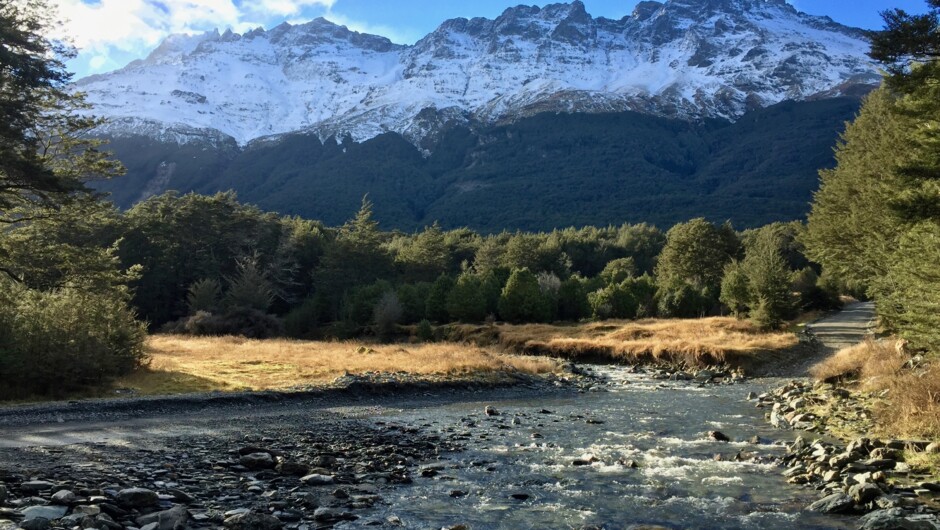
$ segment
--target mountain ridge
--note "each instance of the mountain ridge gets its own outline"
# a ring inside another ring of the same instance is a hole
[[[396,44],[384,37],[355,32],[321,18],[297,26],[284,23],[267,30],[259,28],[242,34],[215,31],[193,36],[170,36],[147,57],[116,71],[79,80],[75,87],[87,93],[96,113],[111,120],[103,132],[111,136],[142,134],[170,142],[244,145],[297,132],[363,141],[387,132],[397,132],[429,155],[448,127],[492,126],[547,112],[614,112],[631,111],[690,120],[713,118],[735,119],[752,110],[784,101],[837,96],[880,80],[860,30],[799,12],[783,0],[676,0],[640,2],[631,15],[618,20],[590,16],[582,2],[510,7],[497,18],[449,19],[412,46]]]

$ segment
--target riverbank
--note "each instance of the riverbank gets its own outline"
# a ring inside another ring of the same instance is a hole
[[[806,433],[788,447],[788,455],[783,460],[787,481],[820,491],[821,499],[806,508],[823,513],[859,515],[862,529],[899,528],[937,528],[940,524],[940,472],[940,444],[932,434],[936,434],[939,417],[931,386],[937,384],[920,359],[906,352],[893,341],[874,339],[871,334],[874,312],[870,304],[856,304],[847,311],[821,320],[809,328],[825,358],[805,368],[806,377],[758,396],[751,396],[774,427]]]

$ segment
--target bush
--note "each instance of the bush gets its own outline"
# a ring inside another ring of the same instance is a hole
[[[722,280],[721,287],[720,301],[730,310],[735,317],[742,317],[746,315],[750,301],[750,294],[748,284],[748,279],[740,262],[736,260],[730,263],[725,267],[724,276]]]
[[[48,291],[33,290],[0,279],[0,382],[0,395],[9,398],[32,394],[59,395],[103,382],[109,379],[132,371],[145,361],[144,345],[146,328],[128,307],[125,292],[88,292],[69,287]]]
[[[660,316],[668,318],[698,318],[707,315],[712,305],[712,300],[706,291],[697,290],[690,285],[686,284],[670,289],[663,289],[658,292],[658,312]]]
[[[345,319],[359,326],[366,326],[372,323],[374,318],[374,311],[376,306],[383,296],[388,292],[393,291],[391,284],[383,280],[379,280],[372,284],[358,287],[352,290],[350,294],[344,299],[343,315]]]
[[[417,339],[423,342],[432,342],[435,340],[435,336],[434,329],[430,322],[426,319],[420,321],[416,328],[415,332]]]
[[[277,317],[249,308],[238,308],[229,311],[222,315],[216,315],[201,311],[165,327],[165,331],[201,336],[218,336],[233,335],[256,339],[262,339],[280,336],[283,332],[283,325]]]

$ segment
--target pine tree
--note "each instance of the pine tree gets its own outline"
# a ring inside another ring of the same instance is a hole
[[[451,318],[464,322],[480,322],[487,316],[486,300],[482,288],[482,283],[476,275],[465,271],[458,278],[455,284],[447,296],[447,312]]]
[[[532,322],[544,322],[550,319],[550,307],[548,301],[541,293],[537,277],[527,268],[513,270],[502,292],[499,303],[499,314],[502,319],[513,323]]]

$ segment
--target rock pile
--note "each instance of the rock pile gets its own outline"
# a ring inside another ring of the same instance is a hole
[[[788,454],[782,460],[788,482],[818,489],[823,497],[805,509],[816,512],[863,515],[860,528],[867,530],[896,529],[918,529],[933,530],[940,527],[940,512],[928,505],[940,497],[940,483],[923,480],[928,477],[918,477],[903,460],[905,451],[925,451],[930,442],[859,438],[847,444],[825,439],[827,429],[824,419],[816,416],[811,410],[822,403],[837,401],[841,409],[852,412],[862,423],[870,418],[865,405],[846,390],[827,385],[795,380],[785,386],[757,397],[758,407],[771,409],[767,416],[773,425],[780,428],[814,431],[825,438],[809,441],[801,436],[788,447]]]

